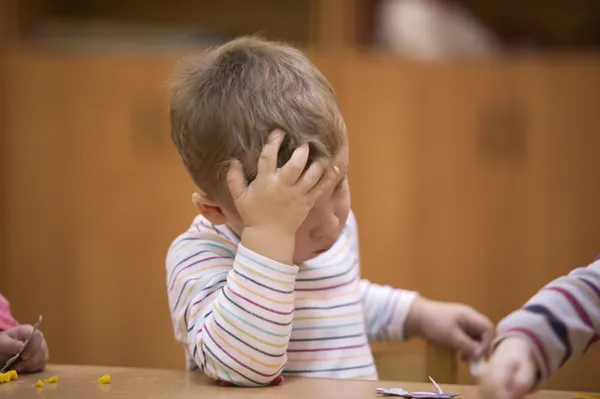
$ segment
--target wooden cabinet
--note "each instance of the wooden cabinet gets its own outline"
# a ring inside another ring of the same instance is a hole
[[[183,353],[174,342],[166,296],[164,260],[171,241],[188,227],[194,215],[191,197],[194,188],[170,139],[168,120],[168,80],[178,56],[70,53],[18,51],[10,58],[8,76],[8,117],[5,153],[5,204],[7,212],[3,225],[7,232],[0,291],[12,301],[14,313],[25,323],[42,313],[45,318],[42,327],[51,345],[53,361],[60,362],[163,367],[183,367]],[[315,60],[326,70],[330,69],[328,62]]]
[[[545,61],[436,64],[411,63],[391,57],[356,56],[345,62],[342,104],[351,139],[350,183],[360,230],[363,275],[375,282],[414,289],[431,298],[468,303],[497,321],[519,306],[546,283],[576,267],[590,263],[600,251],[600,195],[598,154],[600,138],[596,133],[600,118],[594,96],[600,91],[600,63],[576,59],[555,63]],[[567,367],[549,385],[558,388],[599,390],[600,386],[592,374],[584,371],[600,360],[599,353],[592,353]],[[466,367],[461,367],[460,380],[470,381]]]
[[[189,199],[192,188],[169,137],[166,85],[172,61],[111,57],[22,53],[11,59],[9,95],[11,99],[7,143],[7,214],[6,271],[3,275],[2,288],[6,295],[15,299],[13,307],[24,323],[40,312],[45,316],[43,328],[52,347],[54,360],[60,362],[165,366],[183,366],[182,354],[173,342],[164,283],[164,259],[171,240],[188,225],[194,213]]]

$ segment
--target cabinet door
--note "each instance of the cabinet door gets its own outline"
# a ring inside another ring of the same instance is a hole
[[[113,54],[50,54],[23,52],[11,57],[6,158],[6,207],[9,211],[5,223],[7,233],[5,261],[0,287],[13,304],[14,312],[24,323],[34,320],[40,312],[44,315],[43,329],[51,347],[53,361],[60,362],[171,367],[184,367],[183,352],[174,341],[166,296],[164,261],[170,242],[190,224],[195,212],[190,200],[194,188],[170,139],[168,120],[168,81],[178,55],[129,57]],[[334,80],[332,63],[329,57],[315,57],[315,62]]]
[[[513,64],[511,73],[518,99],[526,110],[528,118],[529,144],[532,161],[528,170],[527,215],[523,215],[524,220],[515,231],[521,230],[526,250],[518,261],[519,272],[513,276],[512,284],[504,285],[510,294],[505,293],[501,298],[507,312],[523,304],[524,300],[554,278],[567,273],[574,268],[590,263],[600,252],[600,165],[598,151],[600,147],[598,94],[600,90],[600,63],[577,58],[554,62],[532,61]],[[589,370],[593,370],[600,361],[600,351],[590,351],[584,356],[567,364],[549,383],[547,387],[557,389],[581,389],[591,391],[600,391],[600,383]],[[498,277],[501,272],[501,266],[496,264],[495,272]],[[519,289],[524,283],[530,291],[526,292]]]
[[[166,89],[172,60],[154,60],[104,56],[21,54],[10,63],[10,112],[7,167],[7,210],[7,280],[3,287],[14,302],[15,313],[26,322],[41,312],[45,317],[43,328],[48,337],[54,362],[183,367],[182,352],[173,341],[164,281],[164,259],[171,240],[189,224],[194,214],[189,198],[193,189],[169,137]]]
[[[519,306],[550,280],[592,260],[599,248],[600,198],[598,155],[600,140],[594,129],[600,122],[600,117],[594,97],[600,88],[600,66],[576,61],[554,64],[544,62],[425,64],[407,62],[389,57],[356,56],[341,69],[345,75],[342,103],[351,139],[350,178],[354,209],[359,217],[362,275],[375,282],[415,290],[435,299],[468,303],[497,321]],[[598,382],[584,371],[599,355],[589,354],[568,367],[551,384],[556,388],[599,390]],[[466,367],[460,367],[460,381],[470,381]],[[381,373],[394,379],[391,369]]]

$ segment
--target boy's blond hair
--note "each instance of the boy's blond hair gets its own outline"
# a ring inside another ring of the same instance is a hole
[[[170,117],[172,138],[188,171],[198,187],[211,197],[232,206],[225,176],[231,161],[238,158],[242,161],[248,182],[255,177],[259,155],[270,132],[277,127],[287,134],[279,154],[279,167],[287,161],[295,148],[308,142],[310,150],[309,160],[334,157],[346,139],[346,128],[331,85],[312,63],[299,51],[284,44],[272,42],[253,37],[242,37],[205,52],[198,57],[184,61],[175,73],[171,88]]]

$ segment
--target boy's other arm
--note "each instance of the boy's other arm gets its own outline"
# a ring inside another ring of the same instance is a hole
[[[168,260],[168,279],[169,301],[177,339],[187,344],[187,349],[200,369],[211,378],[241,386],[258,386],[267,385],[278,378],[287,360],[286,352],[291,332],[294,306],[294,285],[298,267],[277,262],[240,245],[234,256],[235,244],[211,238],[199,239],[177,243],[171,248]]]
[[[406,340],[405,325],[409,311],[418,294],[414,292],[376,284],[363,279],[360,283],[361,298],[364,310],[367,332],[370,341]]]
[[[416,292],[398,289],[388,286],[384,286],[373,283],[365,279],[361,279],[359,284],[361,301],[363,306],[368,338],[372,341],[405,340],[405,322],[410,309],[413,303],[418,296]],[[357,266],[360,270],[360,256],[357,221],[353,212],[351,211],[348,218],[346,227],[351,251],[354,251],[357,262]]]
[[[529,342],[539,371],[538,387],[568,361],[581,355],[597,343],[600,338],[600,258],[586,267],[578,268],[567,275],[550,282],[526,303],[524,307],[512,313],[498,324],[496,344],[509,337],[519,337]]]
[[[493,325],[488,318],[469,307],[461,304],[446,303],[428,300],[422,297],[416,292],[374,284],[366,280],[361,280],[360,285],[368,336],[371,341],[407,340],[415,336],[420,336],[435,344],[455,348],[461,351],[464,359],[475,359],[480,357],[485,351],[491,342],[493,333]],[[358,238],[356,221],[352,213],[347,224],[352,246],[358,260]]]

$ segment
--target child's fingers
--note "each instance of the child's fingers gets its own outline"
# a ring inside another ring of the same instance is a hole
[[[480,341],[478,349],[476,351],[475,356],[476,358],[480,358],[484,356],[488,350],[489,349],[494,337],[494,331],[493,326],[489,328],[489,329],[484,331],[480,338]]]
[[[29,325],[20,325],[16,327],[6,331],[6,335],[7,333],[11,338],[24,342],[27,338],[33,329],[33,326]]]
[[[32,354],[32,356],[23,361],[19,363],[16,367],[17,372],[37,372],[43,370],[46,363],[47,352],[41,345],[36,352]]]
[[[481,387],[485,397],[489,399],[514,399],[510,389],[511,383],[511,376],[513,372],[507,364],[504,365],[495,363],[490,363],[485,369],[482,376],[481,383]]]
[[[519,397],[530,391],[532,389],[535,382],[535,365],[531,362],[521,362],[518,367],[518,369],[514,372],[512,380],[512,390],[516,396],[514,397]]]
[[[280,130],[274,130],[269,136],[267,142],[263,148],[260,155],[257,167],[257,178],[263,176],[269,176],[275,173],[277,165],[279,149],[284,137],[284,132]]]
[[[329,189],[335,183],[338,178],[339,174],[339,168],[335,165],[332,167],[328,167],[326,171],[322,175],[319,181],[310,190],[310,195],[315,201]]]
[[[0,334],[0,359],[9,358],[17,354],[21,349],[23,345],[22,341],[14,338],[5,332],[5,333]]]
[[[472,338],[460,328],[456,328],[451,338],[451,344],[456,348],[463,354],[463,358],[468,359],[474,358],[474,356],[478,349],[478,342]]]
[[[303,174],[298,183],[303,192],[310,192],[321,179],[325,172],[325,166],[322,162],[318,161],[314,161]]]
[[[33,357],[35,357],[38,352],[40,352],[44,338],[42,333],[38,329],[33,335],[29,343],[24,351],[21,356],[24,362],[26,362]]]
[[[245,178],[243,171],[243,167],[240,161],[236,160],[233,160],[228,171],[227,176],[227,183],[231,194],[234,200],[241,197],[247,188]]]
[[[304,171],[308,160],[309,152],[309,148],[308,144],[304,144],[299,147],[295,149],[287,163],[279,170],[279,175],[282,180],[286,182],[290,185],[294,185],[300,177]]]
[[[472,309],[469,309],[468,313],[466,313],[460,322],[461,326],[468,335],[477,341],[476,347],[470,355],[464,357],[467,359],[477,359],[484,355],[493,339],[494,331],[493,323],[488,318]]]

